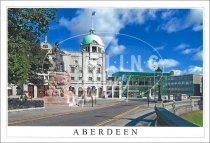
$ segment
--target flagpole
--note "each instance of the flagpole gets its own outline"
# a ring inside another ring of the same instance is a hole
[[[93,13],[91,16],[91,29],[93,29]]]
[[[91,21],[91,29],[93,29],[93,16],[94,16],[96,12],[94,11],[92,12]]]

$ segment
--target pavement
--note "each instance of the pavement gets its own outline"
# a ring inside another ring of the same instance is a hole
[[[145,101],[137,100],[132,100],[128,102],[124,100],[102,99],[98,99],[96,103],[92,108],[91,100],[83,106],[78,106],[70,107],[67,105],[47,105],[44,109],[36,110],[32,110],[16,112],[9,112],[8,115],[9,126],[154,126],[156,117],[154,113],[154,104],[150,104],[150,108]]]
[[[129,115],[124,116],[120,118],[117,119],[119,120],[115,120],[115,121],[105,125],[103,126],[118,126],[122,125],[127,126],[156,126],[156,114],[153,108],[143,108],[145,109],[140,109],[128,114]]]
[[[116,99],[115,100],[111,99],[96,99],[96,105],[94,100],[93,107],[92,106],[92,102],[90,101],[86,102],[83,106],[80,101],[79,107],[78,105],[70,106],[67,104],[62,105],[60,104],[49,104],[44,106],[46,107],[36,108],[20,109],[9,111],[8,112],[8,118],[9,124],[14,121],[22,121],[27,119],[29,120],[33,118],[41,117],[46,116],[60,115],[62,114],[77,113],[81,112],[90,111],[107,107],[113,106],[122,102],[122,100]]]

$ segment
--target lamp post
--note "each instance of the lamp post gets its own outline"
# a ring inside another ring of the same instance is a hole
[[[131,76],[132,75],[130,75],[127,82],[127,98],[126,102],[128,102],[128,98],[129,90],[129,86],[130,82],[129,84]]]
[[[154,84],[153,89],[154,87],[153,93],[154,99],[155,101],[155,73],[156,67],[157,66],[153,65],[154,71],[154,77],[153,81],[154,79]]]
[[[159,81],[158,82],[158,101],[162,101],[161,97],[160,88],[161,87],[160,82],[160,77],[158,77]]]
[[[96,93],[95,94],[95,106],[96,104]],[[96,92],[96,89],[95,90],[94,92]]]
[[[91,102],[93,108],[93,86],[90,90],[91,96]]]
[[[147,96],[148,108],[149,106],[149,92],[148,94],[147,92]],[[148,90],[146,91],[148,92]],[[151,89],[150,90],[151,92]]]

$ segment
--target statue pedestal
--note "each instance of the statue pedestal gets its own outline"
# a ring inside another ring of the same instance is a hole
[[[53,72],[49,73],[49,88],[47,92],[47,96],[44,99],[45,104],[69,104],[69,106],[73,106],[75,103],[73,96],[75,96],[69,91],[70,83],[70,75],[68,73],[64,72]]]
[[[72,106],[74,105],[74,102],[72,97],[66,97],[52,96],[47,96],[45,97],[44,98],[44,103],[47,104],[60,104],[64,105],[64,104]]]

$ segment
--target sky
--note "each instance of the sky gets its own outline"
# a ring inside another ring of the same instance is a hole
[[[70,8],[68,9],[58,9],[56,15],[56,22],[50,22],[50,28],[47,34],[49,42],[53,45],[56,41],[60,42],[60,48],[63,50],[76,51],[80,52],[80,44],[84,36],[89,33],[92,25],[96,32],[96,34],[100,36],[105,46],[107,71],[109,76],[118,71],[130,71],[153,72],[159,66],[166,72],[174,71],[175,75],[190,74],[203,74],[203,13],[202,9],[114,9],[110,8],[90,9],[82,9]],[[91,14],[95,11],[95,15]],[[43,42],[43,37],[41,39]]]

